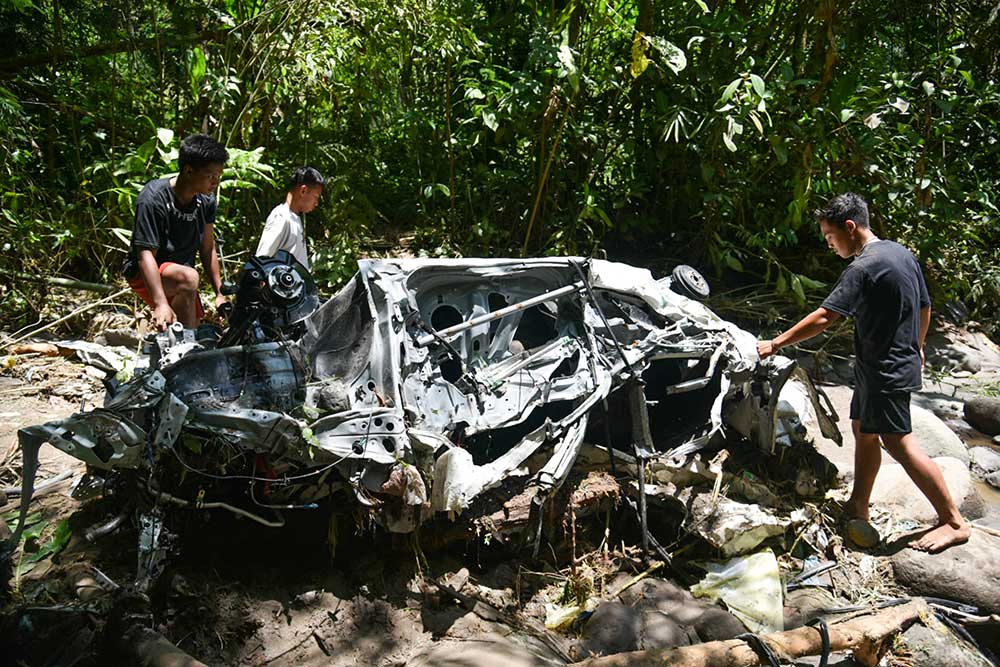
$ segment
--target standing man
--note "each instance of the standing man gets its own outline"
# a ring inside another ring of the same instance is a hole
[[[259,256],[273,257],[279,250],[285,250],[291,253],[305,268],[309,268],[308,250],[305,238],[302,215],[313,211],[317,206],[325,184],[323,176],[313,167],[305,166],[297,169],[292,176],[284,202],[275,207],[269,215],[255,254]]]
[[[201,261],[215,292],[216,308],[227,300],[221,293],[221,277],[213,230],[217,209],[217,202],[213,194],[218,185],[228,154],[223,146],[207,135],[197,134],[188,137],[181,143],[178,160],[179,173],[172,178],[158,178],[146,184],[138,197],[130,250],[124,269],[125,276],[133,290],[152,308],[154,325],[161,331],[177,320],[188,328],[196,328],[204,314],[198,292],[199,276],[194,266],[196,252],[200,255]]]
[[[911,431],[910,394],[922,386],[923,346],[930,320],[930,300],[921,270],[912,254],[896,242],[878,239],[870,230],[868,206],[858,194],[848,193],[835,197],[815,215],[828,246],[844,259],[854,258],[841,275],[836,286],[820,307],[774,339],[757,341],[760,358],[771,356],[780,348],[814,337],[843,317],[855,318],[855,386],[850,412],[856,445],[853,489],[846,508],[850,515],[868,522],[870,495],[881,464],[880,442],[901,465],[938,514],[939,524],[910,543],[910,547],[934,553],[968,540],[970,530],[951,497],[939,468],[919,447]]]

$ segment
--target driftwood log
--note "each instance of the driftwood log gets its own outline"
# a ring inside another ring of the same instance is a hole
[[[636,651],[589,659],[575,664],[585,667],[756,667],[763,664],[757,653],[744,641],[735,639],[674,648]],[[875,666],[894,635],[910,626],[924,615],[932,614],[924,600],[915,600],[902,605],[888,608],[873,615],[858,617],[841,623],[829,625],[830,651],[852,649],[855,659],[865,665]],[[803,627],[797,629],[765,635],[763,639],[777,656],[785,660],[820,654],[822,649],[820,632],[815,627]]]

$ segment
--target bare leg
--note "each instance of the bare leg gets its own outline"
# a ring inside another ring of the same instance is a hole
[[[191,267],[175,264],[165,268],[161,273],[161,277],[165,295],[171,302],[171,306],[175,313],[178,320],[187,328],[194,328],[198,326],[199,320],[197,313],[196,301],[199,297],[197,292],[199,279],[197,271]]]
[[[887,450],[902,466],[912,480],[930,502],[938,515],[939,522],[936,527],[910,543],[911,548],[932,552],[937,552],[956,544],[960,544],[968,540],[970,528],[960,514],[951,496],[939,467],[920,449],[912,433],[906,434],[883,434],[881,438]]]
[[[852,516],[866,521],[870,519],[869,509],[870,497],[876,477],[881,465],[881,449],[878,435],[861,433],[859,420],[855,419],[851,421],[855,442],[854,479],[852,493],[847,502],[847,511]]]

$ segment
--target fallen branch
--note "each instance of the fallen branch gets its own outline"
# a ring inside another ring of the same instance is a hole
[[[755,667],[763,664],[760,658],[745,641],[734,639],[668,649],[636,651],[589,659],[577,664],[586,667]],[[886,640],[913,624],[924,614],[932,614],[924,600],[915,600],[905,604],[889,608],[876,614],[829,626],[830,650],[835,651],[853,649],[856,660],[865,665],[876,665]],[[789,661],[799,657],[821,654],[822,646],[820,631],[812,627],[801,628],[766,635],[762,638],[781,659]]]
[[[4,275],[23,280],[34,282],[39,282],[66,288],[104,293],[109,293],[115,290],[115,286],[111,285],[76,280],[51,276],[37,275],[16,271],[0,269],[0,275]]]
[[[0,349],[4,349],[44,331],[52,328],[76,316],[113,300],[133,290],[129,286],[115,293],[80,308],[48,324],[33,330],[17,338],[8,341],[0,345]]]

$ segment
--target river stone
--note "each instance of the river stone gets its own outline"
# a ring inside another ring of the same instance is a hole
[[[804,587],[786,592],[784,603],[784,630],[789,630],[801,627],[818,617],[827,615],[824,610],[847,606],[846,602],[837,598],[830,592],[823,588],[815,587]]]
[[[837,425],[843,436],[843,445],[839,446],[833,441],[822,436],[817,429],[810,427],[810,435],[814,441],[816,450],[836,467],[840,478],[846,482],[853,480],[853,470],[855,445],[850,417],[850,405],[853,391],[851,387],[841,385],[823,386],[838,416]],[[939,416],[919,404],[915,397],[911,404],[911,412],[913,432],[921,449],[930,457],[949,456],[968,464],[969,458],[968,450],[962,441]],[[894,464],[893,458],[883,452],[883,466]],[[923,399],[919,403],[928,404]]]
[[[1000,580],[1000,539],[989,535],[983,531],[973,528],[968,542],[948,549],[938,554],[930,554],[908,548],[903,549],[892,556],[891,560],[897,583],[916,595],[926,595],[959,601],[979,607],[982,613],[1000,613],[1000,587],[994,584]]]
[[[593,654],[607,655],[629,651],[638,650],[643,611],[617,601],[605,601],[596,608],[584,627],[580,648],[584,649],[580,657]]]
[[[1000,435],[1000,398],[977,396],[966,401],[964,409],[964,415],[967,422],[983,433],[990,435]]]
[[[985,478],[991,474],[1000,470],[1000,454],[988,447],[975,447],[969,450],[972,474],[979,478]]]
[[[521,640],[521,645],[515,643],[516,639],[494,635],[486,635],[465,641],[441,641],[418,654],[405,663],[407,667],[441,667],[445,665],[449,667],[556,667],[566,663],[544,655],[527,640]]]
[[[992,667],[992,663],[970,645],[957,637],[941,624],[934,624],[940,627],[932,628],[916,623],[901,635],[901,644],[907,648],[910,655],[908,664],[914,667]]]
[[[968,464],[969,460],[969,454],[966,446],[956,434],[939,417],[929,410],[916,405],[911,405],[912,432],[922,450],[930,457],[949,456]]]
[[[995,488],[1000,489],[1000,471],[997,471],[986,476],[985,479],[986,482]]]
[[[933,524],[937,522],[937,515],[930,503],[911,480],[901,465],[897,464],[883,465],[880,470],[871,495],[871,502],[891,511],[899,519],[909,519],[918,523]],[[957,459],[949,457],[938,457],[933,460],[941,470],[952,497],[965,518],[974,519],[984,516],[985,510],[983,501],[974,487],[970,472],[966,464]]]

